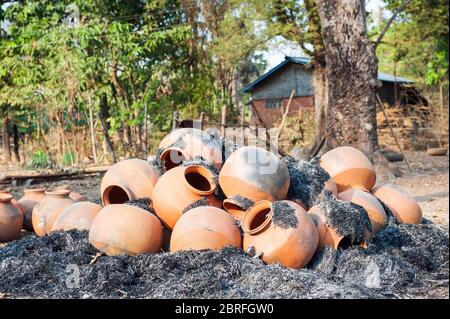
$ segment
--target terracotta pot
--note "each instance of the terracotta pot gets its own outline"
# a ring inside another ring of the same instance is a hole
[[[23,228],[29,231],[33,231],[32,218],[32,211],[35,205],[37,205],[45,196],[45,188],[40,188],[36,189],[25,189],[23,197],[18,202],[23,206],[24,210],[24,217]]]
[[[315,224],[318,231],[319,238],[319,242],[318,247],[319,249],[325,247],[323,246],[328,246],[332,247],[336,250],[342,246],[346,246],[350,244],[345,238],[345,237],[338,234],[335,229],[328,225],[327,226],[327,221],[324,213],[320,210],[319,206],[314,206],[307,212],[312,218]]]
[[[111,204],[101,209],[92,222],[89,234],[89,241],[93,246],[111,256],[121,254],[128,254],[132,255],[144,253],[155,253],[161,250],[161,246],[163,233],[162,232],[162,226],[159,220],[156,216],[145,210],[138,207],[124,204]]]
[[[192,160],[194,157],[199,156],[206,160],[212,162],[219,170],[222,165],[222,145],[210,134],[199,129],[191,128],[182,128],[173,131],[166,136],[160,143],[159,148],[163,150],[160,157],[165,163],[165,166],[167,170],[180,165],[183,160]]]
[[[23,223],[23,215],[17,207],[12,204],[12,200],[13,198],[11,194],[0,193],[0,243],[8,242],[17,239],[20,235]]]
[[[13,197],[11,201],[11,202],[15,207],[19,209],[19,210],[23,215],[25,212],[25,208],[23,206],[18,200]],[[12,195],[9,189],[2,189],[4,190],[0,190],[0,194],[7,195]]]
[[[313,221],[303,208],[299,205],[291,201],[282,201],[290,206],[295,212],[295,216],[297,219],[297,227],[285,228],[276,225],[273,220],[274,210],[273,205],[270,201],[264,200],[256,203],[246,212],[242,220],[241,225],[244,232],[243,247],[246,252],[250,247],[254,247],[256,254],[262,254],[262,260],[268,264],[279,263],[287,267],[294,268],[300,268],[306,266],[314,254],[318,245],[319,237],[317,230]]]
[[[83,202],[76,202],[65,208],[59,215],[56,219],[52,226],[52,231],[60,230],[67,231],[72,229],[83,230],[89,230],[93,220],[98,213],[102,208],[101,206],[90,202],[85,201]]]
[[[338,198],[345,201],[354,203],[361,206],[366,210],[372,225],[372,233],[375,234],[385,227],[388,221],[386,213],[383,207],[376,197],[368,192],[355,189],[349,189],[339,194]]]
[[[170,245],[170,251],[173,252],[184,250],[198,250],[207,249],[218,250],[227,246],[241,247],[241,235],[233,217],[223,210],[215,207],[207,206],[200,206],[186,212],[178,221],[173,230]]]
[[[232,198],[228,198],[223,201],[223,208],[236,220],[241,221],[246,211],[242,206],[242,203],[239,202]]]
[[[232,153],[223,166],[219,176],[219,183],[223,191],[228,198],[238,195],[246,197],[254,201],[267,200],[271,201],[283,199],[286,197],[289,188],[290,178],[286,164],[274,154],[258,147],[250,146],[243,146]]]
[[[372,194],[384,202],[392,212],[395,218],[399,223],[412,224],[421,224],[423,219],[421,207],[419,205],[416,200],[405,191],[399,187],[395,185],[391,184],[386,184],[377,187],[372,190]]]
[[[152,165],[147,161],[139,159],[129,159],[117,163],[107,170],[103,178],[101,184],[101,191],[102,201],[104,205],[115,204],[120,204],[130,200],[135,200],[141,198],[148,198],[152,199],[153,189],[157,181],[158,177]]]
[[[78,202],[87,201],[87,198],[84,196],[78,193],[71,191],[69,185],[62,185],[64,186],[59,186],[53,189],[56,190],[70,190],[70,192],[69,197],[73,200]]]
[[[352,147],[339,147],[329,151],[322,155],[320,165],[328,172],[335,182],[337,186],[338,192],[342,192],[349,188],[355,188],[369,191],[375,185],[376,177],[374,167],[366,155],[357,149]]]
[[[70,191],[68,190],[55,190],[51,191],[45,191],[45,198],[35,205],[32,212],[32,222],[33,228],[35,232],[38,236],[43,236],[51,232],[53,224],[56,219],[61,212],[67,207],[75,202],[69,197]]]
[[[155,186],[153,194],[153,207],[156,213],[164,225],[168,230],[172,230],[178,220],[182,215],[184,210],[193,203],[205,197],[209,205],[220,207],[221,203],[216,198],[214,193],[216,189],[214,179],[214,175],[205,167],[197,165],[179,166],[172,169],[163,174],[158,181]]]

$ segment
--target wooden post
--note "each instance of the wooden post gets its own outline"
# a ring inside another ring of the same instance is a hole
[[[95,133],[93,117],[92,104],[93,104],[92,101],[91,93],[89,91],[88,98],[89,116],[90,126],[91,138],[92,148],[93,158],[95,165],[97,162],[97,156],[95,138]]]
[[[282,119],[277,136],[277,140],[281,135],[281,133],[283,128],[285,124],[286,119],[290,109],[290,106],[292,102],[295,92],[295,90],[292,90],[292,91],[287,104],[286,109],[283,115]]]
[[[404,153],[397,138],[386,113],[383,105],[378,93],[376,94],[376,98],[380,106],[392,134],[401,154],[402,154],[404,158],[408,168],[411,173],[412,171],[412,169],[407,158]]]
[[[205,117],[205,113],[203,112],[201,112],[200,117],[200,121],[199,119],[200,123],[200,129],[203,130],[204,126]]]
[[[226,105],[223,105],[222,109],[221,124],[221,133],[223,138],[225,138],[226,121],[227,110],[226,109]]]
[[[6,163],[10,163],[11,161],[11,156],[10,145],[8,128],[8,124],[9,118],[8,120],[8,115],[5,110],[5,113],[3,114],[2,127],[2,141],[4,157],[4,162]]]
[[[173,113],[172,124],[172,131],[175,130],[178,126],[178,119],[179,115],[178,111],[176,111]]]

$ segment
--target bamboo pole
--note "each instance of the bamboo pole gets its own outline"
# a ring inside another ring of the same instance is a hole
[[[95,134],[93,117],[92,104],[92,99],[90,91],[88,95],[89,113],[90,128],[91,136],[92,149],[93,155],[94,163],[97,163],[97,154],[95,140]]]
[[[412,172],[412,169],[407,158],[404,153],[397,138],[396,134],[395,134],[383,105],[379,95],[380,94],[376,93],[376,98],[380,106],[384,116],[387,122],[392,135],[393,135],[395,141],[398,148],[400,152],[403,156],[410,172]]]
[[[292,91],[287,104],[286,109],[282,117],[282,119],[277,136],[277,140],[281,135],[281,133],[286,121],[288,113],[289,113],[290,107],[291,104],[295,93],[295,89]]]

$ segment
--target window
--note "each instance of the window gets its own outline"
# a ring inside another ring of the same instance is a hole
[[[266,108],[272,109],[274,108],[278,108],[282,106],[282,103],[283,99],[267,99],[266,102]]]

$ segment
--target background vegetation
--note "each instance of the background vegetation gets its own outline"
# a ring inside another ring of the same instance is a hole
[[[160,138],[170,129],[173,111],[179,111],[184,118],[198,118],[203,111],[207,122],[219,123],[223,106],[227,109],[227,122],[238,123],[242,107],[249,98],[240,94],[240,88],[264,72],[267,64],[262,53],[271,39],[279,36],[299,44],[299,55],[313,54],[321,45],[308,7],[310,1],[286,0],[141,0],[119,1],[85,0],[23,0],[5,2],[0,8],[0,115],[3,125],[3,136],[10,135],[15,144],[10,151],[3,147],[4,162],[14,162],[40,167],[55,160],[65,165],[113,161],[122,156],[141,155],[154,151]],[[396,19],[377,50],[381,70],[414,79],[435,104],[448,105],[448,0],[412,0]],[[383,16],[381,22],[373,27],[371,35],[375,40],[386,22]],[[395,10],[400,1],[386,0],[387,9]],[[149,133],[145,142],[146,125]]]

